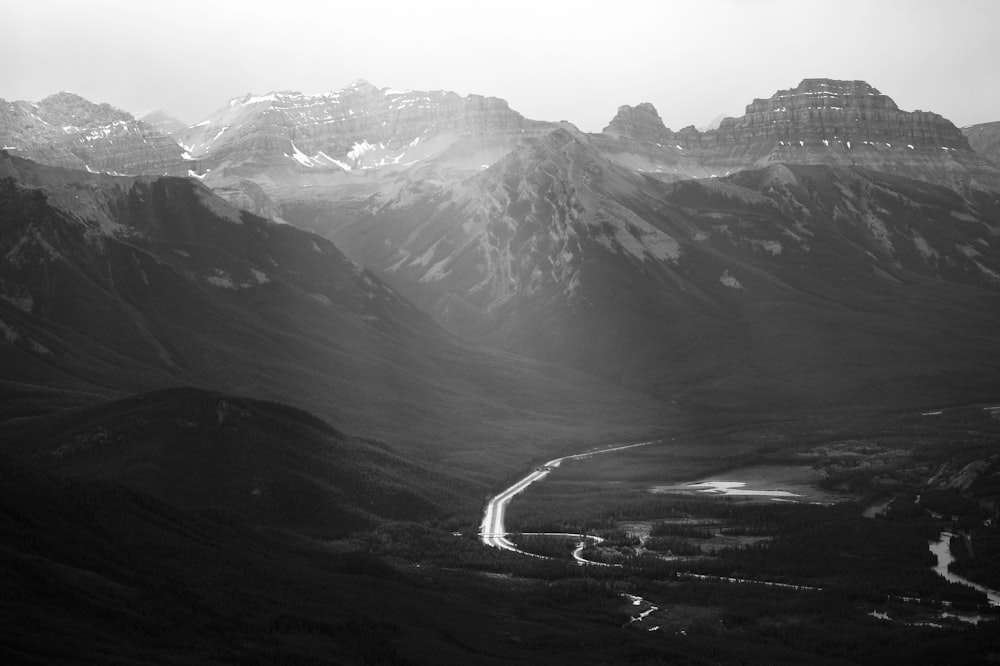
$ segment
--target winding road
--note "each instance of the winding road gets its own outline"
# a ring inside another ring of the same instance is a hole
[[[658,440],[644,442],[601,449],[554,459],[537,468],[489,500],[485,508],[479,534],[481,540],[485,545],[540,558],[543,556],[521,550],[507,538],[509,533],[505,527],[504,520],[506,509],[511,500],[533,483],[545,478],[553,469],[558,467],[563,461],[588,458],[597,455],[630,449],[648,445]],[[573,552],[574,560],[581,564],[601,564],[583,559],[579,553],[584,549],[580,546]],[[559,534],[559,536],[570,536],[579,538],[582,542],[588,539],[600,542],[601,538],[596,536],[579,534]]]

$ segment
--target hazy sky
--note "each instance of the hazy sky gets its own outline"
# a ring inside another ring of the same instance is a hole
[[[95,101],[112,103],[137,115],[157,107],[194,124],[236,95],[286,89],[310,93],[340,89],[361,77],[380,87],[448,90],[498,96],[529,118],[572,121],[585,131],[600,131],[622,104],[653,103],[669,128],[705,124],[720,114],[740,115],[754,97],[767,97],[808,77],[864,79],[893,98],[903,110],[933,110],[961,125],[1000,120],[1000,0],[848,0],[556,1],[536,0],[450,1],[170,0],[155,3],[142,0],[34,0],[7,5],[3,10],[0,58],[0,98],[36,100],[63,89]]]

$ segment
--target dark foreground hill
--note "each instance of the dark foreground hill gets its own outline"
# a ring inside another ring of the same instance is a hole
[[[258,529],[230,511],[183,511],[118,486],[57,478],[31,471],[0,457],[0,661],[6,664],[221,664],[246,663],[345,664],[499,664],[514,659],[527,663],[613,663],[623,657],[669,658],[672,650],[654,646],[640,633],[621,630],[627,619],[617,594],[596,584],[526,584],[515,590],[491,578],[473,574],[394,568],[348,543],[321,543]]]
[[[424,520],[438,516],[475,493],[476,485],[396,454],[383,444],[346,436],[317,418],[294,408],[196,389],[177,388],[127,398],[91,408],[72,410],[1,427],[4,454],[14,455],[40,468],[81,479],[118,483],[181,508],[220,507],[258,524],[338,536],[373,528],[385,520]]]

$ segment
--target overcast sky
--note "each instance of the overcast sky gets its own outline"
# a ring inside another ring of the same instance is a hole
[[[933,110],[961,125],[1000,120],[1000,0],[846,0],[556,1],[538,0],[448,1],[170,0],[155,3],[142,0],[33,0],[4,7],[0,48],[0,98],[36,100],[64,89],[98,102],[109,102],[137,115],[158,107],[188,123],[196,123],[237,95],[287,89],[310,93],[341,89],[361,77],[380,87],[449,90],[498,96],[529,118],[571,121],[585,131],[600,131],[622,104],[653,103],[669,128],[705,124],[720,114],[741,115],[746,104],[811,77],[865,79],[907,110]]]

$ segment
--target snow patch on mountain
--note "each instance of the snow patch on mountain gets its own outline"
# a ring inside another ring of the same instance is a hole
[[[345,171],[350,171],[351,167],[346,163],[331,157],[322,151],[318,151],[317,155],[313,157],[314,161],[322,160],[331,165],[339,167]]]
[[[384,149],[384,144],[378,145],[369,143],[366,139],[363,139],[359,142],[355,142],[351,150],[347,152],[347,157],[356,163],[360,162],[363,156],[369,152],[378,149]]]
[[[297,161],[304,166],[310,167],[314,166],[313,161],[296,147],[295,143],[291,141],[291,147],[293,152],[291,157]]]

